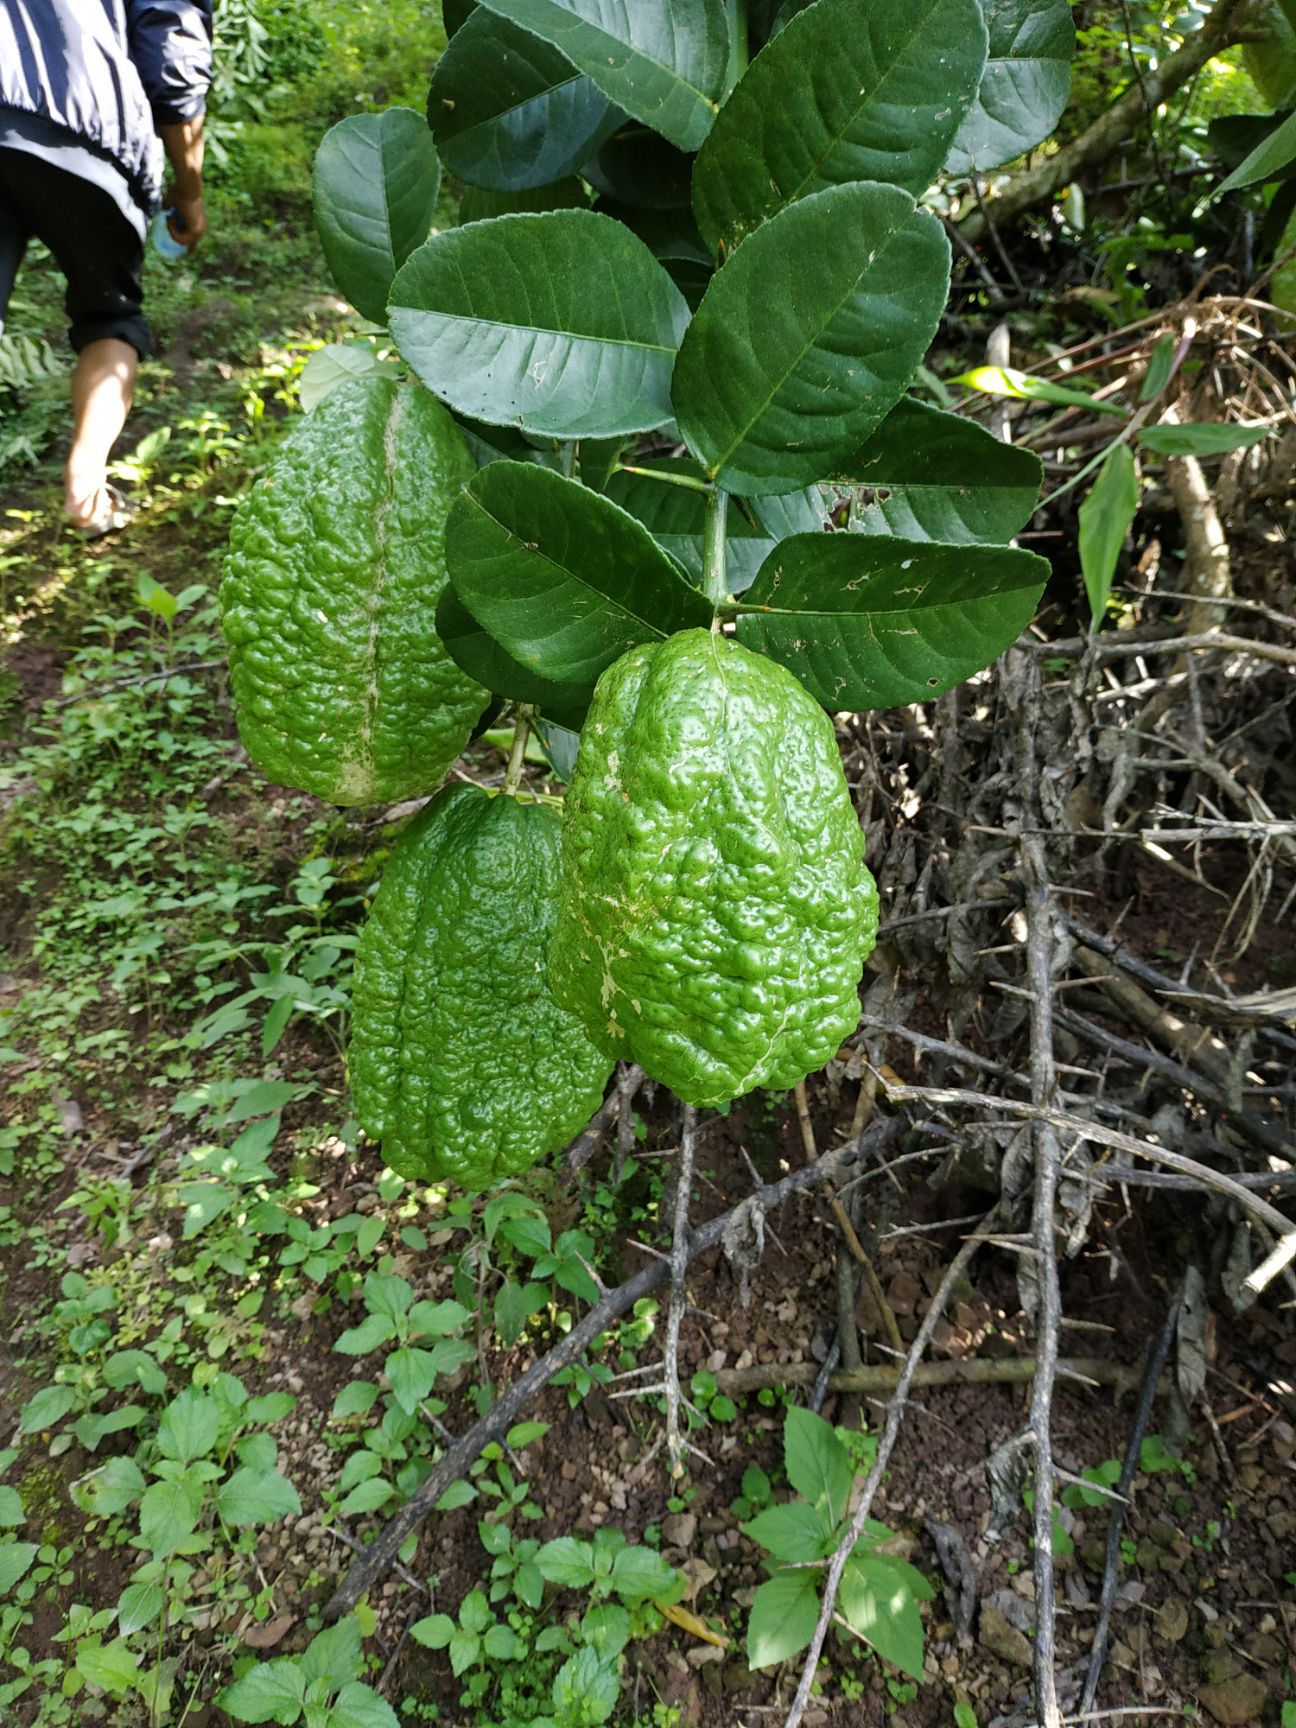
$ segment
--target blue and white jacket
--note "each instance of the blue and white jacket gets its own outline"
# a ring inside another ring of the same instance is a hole
[[[0,125],[47,141],[79,146],[119,170],[137,207],[146,214],[159,204],[162,160],[156,127],[201,116],[212,71],[212,0],[0,0]]]

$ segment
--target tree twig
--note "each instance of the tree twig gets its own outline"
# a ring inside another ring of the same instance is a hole
[[[666,1401],[666,1441],[672,1477],[677,1478],[685,1471],[684,1455],[688,1445],[680,1424],[679,1335],[686,1302],[685,1281],[689,1261],[688,1214],[698,1132],[698,1112],[694,1105],[684,1105],[683,1111],[670,1265],[670,1295],[665,1332],[663,1375]]]
[[[669,1280],[670,1262],[660,1258],[607,1294],[546,1355],[532,1364],[499,1398],[491,1410],[450,1446],[405,1506],[391,1518],[334,1591],[323,1612],[329,1622],[348,1612],[371,1585],[390,1568],[407,1536],[421,1524],[451,1484],[460,1478],[488,1443],[507,1431],[523,1408],[567,1365],[578,1357],[611,1322]],[[871,1125],[859,1139],[757,1191],[756,1199],[764,1212],[774,1210],[794,1194],[815,1188],[886,1143],[894,1131],[894,1123],[884,1120]],[[741,1207],[734,1207],[698,1228],[688,1240],[689,1262],[719,1245]]]
[[[971,1357],[922,1363],[914,1371],[909,1384],[916,1388],[992,1384],[1017,1385],[1033,1381],[1037,1366],[1036,1357],[985,1358]],[[743,1368],[717,1370],[716,1377],[718,1389],[730,1395],[738,1395],[768,1387],[812,1385],[820,1370],[812,1363],[756,1363]],[[1061,1377],[1129,1390],[1140,1384],[1138,1370],[1103,1358],[1059,1358],[1055,1367]],[[837,1369],[827,1376],[827,1390],[875,1394],[894,1391],[903,1370],[899,1365],[881,1364]]]

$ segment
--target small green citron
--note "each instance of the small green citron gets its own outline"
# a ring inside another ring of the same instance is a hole
[[[555,1002],[546,977],[546,954],[556,911],[562,822],[557,810],[460,784],[442,791],[401,834],[361,935],[356,958],[349,1074],[358,1117],[393,1169],[415,1179],[451,1179],[471,1191],[523,1170],[570,1141],[598,1110],[612,1063],[589,1041],[578,1019]]]
[[[465,746],[489,695],[449,658],[434,626],[436,604],[445,586],[444,533],[449,506],[475,470],[461,435],[445,408],[423,388],[368,376],[340,386],[284,440],[268,473],[235,515],[220,596],[240,735],[252,761],[272,780],[347,806],[405,798],[433,790]]]
[[[550,950],[550,975],[557,998],[581,1016],[593,1040],[609,1055],[636,1060],[687,1103],[714,1107],[757,1087],[788,1088],[828,1060],[859,1022],[858,983],[877,931],[877,898],[831,723],[791,672],[722,636],[694,629],[627,653],[603,674],[595,691],[568,794],[559,916]]]

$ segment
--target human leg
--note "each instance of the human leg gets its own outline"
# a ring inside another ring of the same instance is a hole
[[[113,336],[89,341],[80,352],[72,380],[73,436],[65,474],[65,510],[73,526],[83,530],[103,523],[113,510],[112,498],[107,489],[107,467],[111,449],[123,429],[131,404],[140,359],[133,345]]]

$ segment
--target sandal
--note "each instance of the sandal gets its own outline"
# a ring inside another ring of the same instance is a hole
[[[99,506],[89,521],[81,525],[73,524],[75,531],[88,543],[125,528],[133,518],[135,509],[126,496],[110,483],[105,482],[94,495]]]

